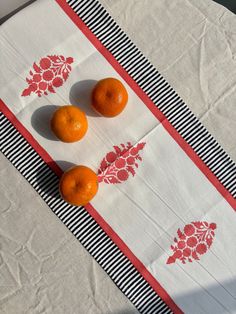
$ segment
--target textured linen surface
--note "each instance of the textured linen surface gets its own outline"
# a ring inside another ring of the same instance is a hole
[[[5,159],[1,157],[1,183],[2,217],[1,224],[2,260],[1,275],[5,281],[2,289],[1,302],[2,311],[6,313],[24,312],[35,313],[42,311],[46,313],[64,313],[88,312],[95,313],[132,313],[136,311],[82,247],[51,213],[47,213],[47,207],[33,191],[27,192],[28,202],[21,195],[26,194],[18,189],[33,190]],[[225,9],[210,2],[196,1],[179,1],[174,3],[167,1],[130,1],[128,6],[126,1],[102,1],[113,16],[131,38],[167,79],[209,130],[235,160],[236,156],[234,134],[236,121],[234,108],[235,92],[234,28],[236,27],[235,16]],[[24,11],[19,13],[17,19],[24,18]],[[21,217],[20,225],[15,226],[18,217]],[[19,178],[20,186],[14,182]],[[15,17],[10,22],[13,26]],[[12,209],[17,218],[11,214]],[[43,270],[48,265],[49,270]],[[64,297],[67,292],[69,297]],[[27,9],[33,10],[33,6]]]
[[[236,161],[236,144],[235,140],[236,120],[235,100],[236,96],[236,15],[212,1],[202,0],[153,1],[149,0],[142,1],[108,0],[101,1],[114,18],[141,50],[161,73],[184,100],[205,126],[231,157]]]

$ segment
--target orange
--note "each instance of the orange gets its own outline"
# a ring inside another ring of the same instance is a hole
[[[71,105],[67,105],[61,107],[55,111],[52,117],[51,122],[51,128],[54,133],[57,137],[59,139],[64,142],[75,142],[83,138],[88,128],[88,124],[87,119],[85,113],[75,106]]]
[[[89,168],[85,166],[80,165],[72,168],[65,172],[62,176],[60,180],[60,192],[65,201],[73,205],[80,206],[85,205],[94,197],[97,192],[98,188],[98,180],[97,176],[95,172]]]
[[[128,99],[128,94],[126,89],[122,83],[118,79],[112,78],[106,78],[99,81],[95,86],[92,93],[92,107],[99,113],[103,116],[108,117],[112,117],[116,116],[121,113],[124,109],[127,103]]]

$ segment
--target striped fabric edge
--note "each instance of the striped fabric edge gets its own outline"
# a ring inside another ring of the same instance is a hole
[[[102,44],[113,56],[144,92],[164,115],[186,142],[191,146],[194,151],[201,159],[233,197],[236,198],[236,165],[233,161],[212,136],[163,77],[122,30],[102,5],[96,0],[67,0],[66,2],[87,26]]]
[[[13,165],[25,178],[37,192],[56,215],[66,226],[105,271],[123,293],[130,300],[140,313],[147,314],[168,314],[173,312],[142,276],[130,261],[110,238],[84,207],[79,207],[73,206],[67,203],[60,197],[59,187],[59,177],[34,149],[29,143],[4,114],[0,111],[0,150]]]

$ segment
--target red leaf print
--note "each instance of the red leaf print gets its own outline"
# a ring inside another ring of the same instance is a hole
[[[30,77],[25,78],[29,86],[22,92],[21,96],[28,96],[33,92],[41,98],[41,94],[48,95],[48,92],[55,93],[55,88],[59,88],[68,78],[69,74],[71,70],[71,65],[74,61],[72,57],[65,57],[61,55],[49,55],[40,59],[38,65],[35,61],[33,64],[33,69],[29,71]]]
[[[131,166],[127,166],[127,171],[131,173],[133,177],[134,176],[135,176],[136,173],[133,167]]]
[[[108,166],[108,164],[105,159],[103,159],[100,165],[100,168],[101,172],[105,170]]]
[[[203,224],[202,222],[194,222],[193,225],[194,226],[199,229],[200,228],[202,228]]]
[[[120,144],[120,146],[113,146],[114,150],[106,154],[106,155],[101,162],[98,172],[98,178],[99,182],[104,182],[108,184],[114,184],[121,183],[125,181],[129,178],[129,173],[134,177],[136,173],[134,168],[139,166],[135,161],[140,160],[139,151],[142,150],[146,143],[139,143],[133,147],[129,141],[127,144]]]
[[[27,96],[31,94],[32,90],[30,88],[26,88],[25,91],[24,89],[21,95],[22,96]]]
[[[34,62],[33,66],[33,70],[34,69],[36,73],[40,73],[41,71],[40,67]]]
[[[191,262],[194,260],[199,260],[201,255],[205,254],[212,244],[215,234],[214,230],[216,229],[216,223],[208,223],[204,221],[202,222],[198,221],[196,222],[192,222],[189,224],[185,225],[183,232],[178,228],[177,232],[179,239],[174,238],[174,245],[170,245],[173,252],[173,255],[168,258],[166,262],[168,264],[175,263],[178,258],[184,265],[186,261]]]
[[[192,253],[192,255],[193,259],[198,260],[199,260],[199,258],[195,249]]]
[[[63,75],[62,73],[64,80],[66,80],[68,78],[69,74],[67,71],[63,71]]]
[[[120,156],[120,155],[122,151],[118,146],[113,146],[117,155]]]
[[[167,260],[166,264],[170,264],[175,262],[175,258],[172,256],[170,256]]]
[[[178,238],[179,237],[181,240],[183,236],[183,234],[179,228],[177,231]]]
[[[143,143],[139,143],[137,146],[137,149],[140,150],[142,150],[144,147],[146,143],[142,142]]]
[[[55,93],[55,91],[52,86],[53,85],[49,85],[48,87],[48,91],[52,92],[50,93]]]
[[[67,65],[68,64],[69,64],[73,63],[74,59],[71,57],[70,57],[66,58]],[[69,65],[68,67],[70,67]]]

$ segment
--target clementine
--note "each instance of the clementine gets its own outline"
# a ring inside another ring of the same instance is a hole
[[[73,205],[80,206],[85,205],[94,197],[97,192],[98,188],[98,180],[97,176],[95,172],[89,168],[85,166],[80,165],[72,168],[65,172],[62,176],[60,180],[60,192],[64,200]]]
[[[54,133],[61,141],[66,142],[75,142],[83,138],[88,128],[88,124],[87,119],[85,113],[75,106],[71,105],[67,105],[59,108],[55,111],[52,117],[51,122],[51,128]]]
[[[103,116],[108,117],[112,117],[116,116],[121,113],[124,109],[127,103],[128,99],[128,95],[127,91],[122,82],[117,79],[113,78],[106,78],[99,81],[95,86],[92,93],[92,107],[99,113]]]

